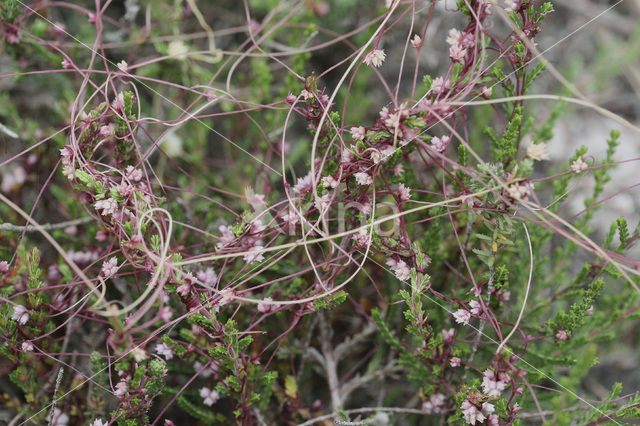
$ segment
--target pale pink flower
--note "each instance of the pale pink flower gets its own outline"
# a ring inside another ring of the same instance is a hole
[[[163,356],[168,360],[172,359],[172,358],[174,354],[173,350],[165,343],[164,342],[160,343],[155,346],[155,350],[159,355]]]
[[[384,50],[378,49],[373,49],[366,55],[363,62],[369,66],[380,67],[384,61],[386,56]]]
[[[402,281],[406,281],[410,279],[410,269],[408,265],[402,260],[397,260],[390,258],[385,262],[395,274],[398,279]]]
[[[15,189],[19,187],[26,181],[27,175],[24,169],[20,165],[12,171],[8,171],[2,174],[2,184],[0,188],[3,192],[8,193]]]
[[[25,342],[23,342],[21,346],[21,350],[24,352],[32,352],[34,349],[34,345],[29,341]]]
[[[206,286],[211,287],[217,283],[218,277],[214,269],[210,267],[205,270],[197,272],[196,276],[200,282]]]
[[[206,368],[205,368],[203,364],[198,361],[194,361],[194,369],[197,371],[201,371],[200,375],[204,378],[208,378],[219,370],[219,366],[217,364],[213,363],[209,363]]]
[[[131,194],[135,192],[135,188],[131,185],[124,181],[121,182],[121,183],[116,186],[115,185],[115,189],[122,197],[126,198],[130,196]]]
[[[243,256],[243,260],[248,264],[250,264],[254,262],[260,262],[265,259],[264,258],[264,257],[260,251],[264,248],[262,245],[254,245],[253,247],[249,248],[247,253]]]
[[[462,403],[461,408],[463,411],[463,415],[465,420],[468,424],[475,425],[476,423],[480,423],[484,422],[485,418],[484,414],[473,404],[467,399]]]
[[[299,220],[298,215],[293,210],[289,212],[282,215],[282,219],[285,225],[290,228],[294,227],[298,222]]]
[[[364,172],[359,172],[354,174],[357,184],[362,185],[369,185],[373,183],[373,181],[372,177],[368,174]]]
[[[116,64],[117,68],[122,72],[125,73],[128,71],[128,65],[126,61],[122,60]]]
[[[214,389],[214,390],[209,389],[209,388],[204,387],[200,389],[200,395],[203,399],[203,403],[208,406],[212,406],[215,402],[217,402],[220,396],[218,391]]]
[[[261,207],[266,205],[265,196],[264,194],[251,193],[251,194],[247,196],[247,202],[255,209],[257,209]]]
[[[62,172],[63,175],[69,180],[73,180],[75,173],[74,167],[71,165],[63,165]]]
[[[363,140],[365,136],[366,130],[363,126],[355,126],[350,129],[350,131],[351,135],[354,140]]]
[[[13,315],[12,313],[11,319],[16,321],[19,325],[23,325],[27,323],[30,317],[28,311],[26,307],[21,305],[16,305],[15,307],[14,305]]]
[[[96,232],[95,239],[100,242],[106,241],[108,235],[104,230],[100,230]]]
[[[386,119],[384,119],[384,125],[392,129],[396,129],[400,126],[401,122],[405,115],[403,111],[397,111],[393,113],[390,113]]]
[[[234,293],[232,289],[227,288],[225,289],[224,289],[219,292],[220,298],[218,302],[218,306],[224,306],[232,301],[234,297]]]
[[[446,399],[444,395],[440,393],[432,394],[428,400],[423,402],[422,407],[422,411],[428,414],[441,413],[444,411],[444,403]]]
[[[132,180],[130,181],[136,182],[140,181],[143,177],[143,172],[139,169],[134,168],[133,166],[129,165],[126,169],[126,175],[127,179]]]
[[[171,318],[173,314],[172,309],[168,306],[164,306],[158,310],[158,316],[162,322],[168,322]]]
[[[549,154],[547,151],[547,147],[545,143],[541,143],[535,144],[533,143],[527,146],[527,156],[532,159],[537,161],[546,160],[550,160]]]
[[[297,97],[291,93],[289,93],[285,99],[285,103],[292,106],[295,105],[296,101],[297,101]]]
[[[233,233],[227,226],[223,225],[222,225],[218,228],[221,235],[219,241],[216,246],[217,249],[220,249],[225,246],[232,244],[236,239],[235,235]]]
[[[364,215],[367,216],[371,213],[372,209],[372,206],[369,200],[365,200],[363,203],[359,203],[357,207],[360,212]]]
[[[104,216],[112,215],[116,213],[118,206],[117,200],[113,198],[109,198],[105,200],[100,200],[95,203],[94,206],[96,210],[102,210],[101,214]]]
[[[474,315],[479,315],[482,311],[482,307],[479,301],[477,300],[471,300],[469,303],[470,308],[471,306],[470,312]]]
[[[188,282],[186,282],[176,287],[176,291],[180,296],[185,297],[190,293],[192,289],[192,285]]]
[[[450,136],[442,136],[441,138],[437,137],[433,137],[431,141],[432,148],[437,152],[440,153],[444,152],[449,144],[450,140]]]
[[[304,88],[301,92],[302,97],[306,100],[309,100],[314,98],[314,94],[305,89]]]
[[[487,99],[491,97],[492,93],[492,88],[490,87],[484,86],[482,90],[482,96]]]
[[[293,190],[296,195],[303,195],[312,191],[312,177],[310,173],[305,176],[297,179],[296,185],[294,186]]]
[[[91,426],[108,426],[108,422],[106,422],[101,419],[95,419],[91,424]]]
[[[390,116],[389,109],[385,106],[380,110],[379,115],[382,120],[387,120],[389,117]]]
[[[453,339],[455,333],[455,329],[453,328],[451,328],[447,330],[443,329],[442,331],[444,339],[444,342],[451,342]]]
[[[111,106],[116,112],[120,112],[120,113],[124,112],[124,96],[122,92],[120,92],[116,97],[112,103]]]
[[[451,59],[455,62],[465,63],[464,62],[464,58],[465,58],[467,54],[467,50],[463,48],[458,44],[454,44],[456,45],[451,46],[449,50],[449,54]]]
[[[9,271],[9,263],[6,261],[0,261],[0,273],[5,273]]]
[[[410,199],[411,195],[410,193],[411,189],[407,187],[402,183],[400,183],[398,188],[398,192],[400,200],[403,201],[407,201]]]
[[[107,138],[115,135],[115,123],[111,123],[106,125],[100,126],[99,131],[100,136],[104,138]]]
[[[339,181],[334,178],[334,177],[329,175],[322,178],[322,182],[324,187],[328,189],[334,189],[339,185]]]
[[[98,259],[98,251],[74,251],[70,250],[66,252],[67,256],[71,258],[75,263],[82,264],[87,264]]]
[[[343,148],[341,152],[341,163],[350,163],[352,160],[352,154],[350,150],[346,148]]]
[[[439,94],[443,92],[445,88],[446,89],[449,88],[450,82],[447,78],[446,82],[442,77],[438,77],[433,80],[431,85],[431,89],[435,94]]]
[[[399,163],[395,165],[392,171],[392,173],[394,177],[398,177],[402,175],[404,172],[404,168],[402,164],[400,163]]]
[[[394,154],[396,150],[391,145],[382,146],[379,150],[382,156],[381,160],[384,162],[388,161],[393,155]]]
[[[526,199],[528,197],[529,193],[529,189],[527,185],[521,184],[523,185],[517,184],[513,184],[508,187],[508,192],[510,197],[516,200]]]
[[[361,229],[356,233],[352,237],[356,244],[359,248],[365,248],[370,242],[371,241],[369,237],[368,233],[366,229]]]
[[[499,378],[498,378],[493,370],[487,369],[483,374],[483,380],[482,384],[483,392],[490,396],[499,397],[506,388],[508,383],[508,376],[504,373],[500,373]]]
[[[265,297],[262,301],[258,303],[257,310],[262,313],[267,313],[271,311],[275,308],[276,305],[272,304],[273,299],[270,297]]]
[[[452,357],[450,360],[450,366],[455,368],[461,365],[461,359],[457,357]]]
[[[456,29],[453,28],[449,30],[447,39],[446,40],[447,44],[451,46],[458,45],[462,37],[462,32]]]
[[[379,150],[373,149],[370,153],[370,157],[371,161],[375,164],[379,164],[382,159],[382,156]]]
[[[329,206],[332,198],[330,193],[328,193],[324,195],[315,200],[314,204],[317,210],[322,211],[326,211],[326,210]]]
[[[101,269],[101,272],[104,278],[107,279],[111,277],[116,274],[119,268],[117,258],[114,256],[109,259],[109,260],[104,262]]]
[[[566,331],[565,330],[561,330],[557,332],[555,336],[556,338],[562,341],[564,341],[568,340],[568,335]]]
[[[423,42],[422,41],[421,37],[417,34],[416,33],[411,41],[412,46],[417,49],[421,47]]]
[[[521,4],[521,0],[505,0],[505,11],[511,12],[515,12],[519,9]]]
[[[470,312],[465,309],[460,309],[453,313],[453,314],[455,321],[460,324],[464,324],[464,325],[468,324],[471,318],[471,316]]]
[[[65,413],[62,412],[59,408],[55,408],[53,412],[48,415],[46,419],[49,426],[67,426],[69,421],[69,416]]]
[[[486,420],[485,425],[490,426],[499,426],[499,419],[497,415],[493,414],[492,414],[488,416]]]
[[[594,310],[594,306],[593,305],[589,307],[586,312],[589,315],[593,315]]]
[[[139,347],[135,347],[131,352],[136,362],[140,362],[146,360],[147,358],[147,354],[145,350]]]
[[[584,161],[582,157],[578,157],[571,165],[571,170],[575,172],[575,173],[579,173],[587,169],[588,167],[587,163]]]
[[[128,384],[126,380],[127,379],[121,379],[115,386],[116,390],[113,394],[118,398],[122,398],[128,391]]]
[[[61,63],[63,69],[69,69],[73,68],[73,63],[69,60],[70,59],[64,58]]]

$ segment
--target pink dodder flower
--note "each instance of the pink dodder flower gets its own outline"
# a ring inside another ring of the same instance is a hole
[[[107,279],[115,275],[119,269],[118,264],[117,258],[114,256],[109,259],[109,260],[104,262],[101,269],[101,272],[104,278]]]
[[[27,323],[30,317],[28,311],[26,307],[21,305],[16,305],[14,308],[13,315],[12,313],[11,319],[15,320],[19,325],[23,325]]]
[[[384,61],[386,56],[384,50],[378,49],[374,49],[367,53],[364,59],[364,63],[370,66],[376,67],[380,67]]]
[[[473,403],[467,398],[462,404],[460,408],[463,410],[464,419],[468,424],[475,425],[476,423],[480,424],[484,422],[487,417],[491,415],[495,408],[491,403],[485,402],[480,406]]]
[[[164,356],[166,360],[171,360],[174,354],[173,350],[165,343],[164,342],[155,346],[155,350],[159,355]]]
[[[217,390],[212,390],[208,388],[204,387],[199,390],[200,395],[203,399],[203,403],[208,406],[212,406],[218,400],[220,396]]]
[[[499,373],[497,376],[493,370],[487,369],[483,374],[483,380],[482,384],[483,392],[490,396],[499,397],[506,388],[509,380],[508,376],[504,373]]]
[[[113,198],[109,198],[105,200],[98,200],[94,205],[97,211],[102,210],[101,214],[104,216],[112,215],[116,213],[118,206],[117,200]]]
[[[460,309],[453,313],[453,314],[455,321],[460,324],[464,324],[464,325],[468,324],[471,318],[471,313],[465,309]]]
[[[54,411],[47,416],[47,421],[50,426],[67,426],[69,421],[69,416],[65,413],[64,413],[59,409],[55,407]]]
[[[440,413],[444,411],[445,396],[440,393],[436,393],[431,395],[429,399],[422,404],[422,409],[425,413],[429,414],[436,413]]]
[[[386,263],[394,273],[398,279],[402,281],[406,281],[410,279],[410,269],[408,265],[402,260],[396,260],[390,257]]]

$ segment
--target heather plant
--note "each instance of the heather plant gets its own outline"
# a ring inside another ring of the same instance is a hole
[[[633,167],[637,159],[617,157],[616,148],[626,141],[620,129],[636,134],[640,129],[625,118],[596,104],[576,86],[578,69],[555,67],[535,42],[555,11],[551,2],[526,0],[390,1],[157,1],[29,2],[6,0],[0,5],[2,98],[1,117],[0,267],[1,401],[13,424],[89,425],[270,424],[621,424],[640,416],[640,398],[633,389],[623,394],[623,383],[607,384],[606,395],[594,395],[585,384],[601,357],[622,345],[634,348],[640,264],[633,251],[640,229],[637,217],[620,217],[603,227],[596,213],[639,185],[631,182],[612,192],[609,185],[613,168]],[[570,158],[553,158],[554,128],[570,106],[590,110],[614,121],[602,158],[581,147]],[[593,184],[588,195],[574,189],[580,181]],[[568,206],[582,195],[584,208],[576,213]]]

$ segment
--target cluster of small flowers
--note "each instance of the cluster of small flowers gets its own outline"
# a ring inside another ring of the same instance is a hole
[[[509,382],[509,377],[506,373],[502,372],[496,374],[492,369],[487,369],[483,374],[483,380],[482,384],[483,392],[489,396],[495,397],[499,397],[501,393],[505,390]]]
[[[74,262],[79,265],[86,265],[97,260],[99,258],[99,254],[98,250],[94,249],[90,249],[86,251],[76,251],[70,250],[66,252],[66,255]]]
[[[16,168],[10,169],[5,170],[2,175],[2,183],[0,186],[0,190],[5,193],[10,193],[10,192],[18,189],[25,183],[27,178],[27,174],[24,168],[18,165]]]
[[[454,318],[457,323],[467,325],[471,319],[471,315],[479,316],[483,311],[481,303],[477,300],[472,300],[469,302],[470,310],[464,309],[459,309],[453,313]]]
[[[468,49],[475,46],[475,37],[473,33],[469,31],[462,32],[456,29],[451,29],[448,34],[446,41],[450,46],[449,55],[453,62],[457,62],[465,64],[465,58],[467,57]]]
[[[499,426],[499,420],[497,415],[491,413],[495,412],[495,407],[490,402],[475,402],[467,398],[460,407],[463,411],[464,420],[469,424],[473,425],[485,422],[486,425],[495,426]]]
[[[20,325],[25,325],[29,320],[30,316],[26,307],[21,305],[16,305],[15,307],[14,305],[13,315],[12,313],[11,319],[15,320]]]
[[[397,260],[393,258],[389,258],[386,263],[394,273],[399,280],[404,281],[408,281],[410,278],[410,268],[404,260]]]
[[[263,237],[263,233],[266,229],[260,218],[256,218],[245,224],[245,231],[238,239],[230,228],[224,225],[219,226],[220,235],[219,240],[216,246],[217,250],[240,249],[244,252],[248,252],[243,256],[243,260],[248,264],[255,262],[260,262],[265,259],[261,252],[264,247]]]
[[[446,398],[444,394],[438,393],[433,393],[428,400],[424,401],[422,405],[422,409],[425,413],[430,414],[436,414],[444,412]]]

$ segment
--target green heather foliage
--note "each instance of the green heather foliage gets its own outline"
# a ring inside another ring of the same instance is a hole
[[[623,118],[584,99],[580,90],[602,90],[603,81],[619,77],[638,56],[638,30],[622,44],[630,57],[617,58],[610,42],[598,44],[592,63],[597,77],[583,79],[587,65],[577,56],[560,69],[538,58],[569,13],[558,5],[530,0],[482,1],[236,0],[24,2],[7,0],[0,3],[0,325],[0,406],[16,423],[61,425],[201,425],[385,424],[518,425],[624,424],[640,417],[640,400],[633,378],[614,373],[607,358],[613,353],[637,354],[639,269],[635,244],[640,234],[638,215],[604,215],[619,198],[637,192],[634,182],[616,182],[612,172],[636,167],[637,159],[622,158],[620,144],[630,143],[622,128],[636,129]],[[558,123],[576,113],[573,105],[616,119],[619,130],[611,130],[601,152],[586,143],[568,155]]]

